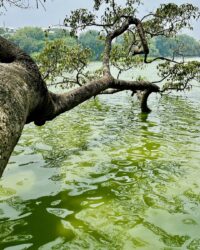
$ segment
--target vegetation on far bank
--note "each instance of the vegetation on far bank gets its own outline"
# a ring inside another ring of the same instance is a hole
[[[11,30],[7,28],[0,28],[0,34],[6,38],[12,41],[19,46],[27,53],[34,56],[39,53],[42,52],[47,44],[61,40],[69,47],[80,45],[81,47],[90,49],[91,55],[91,60],[96,61],[101,60],[102,53],[104,49],[104,43],[97,30],[89,30],[80,34],[78,38],[70,36],[70,32],[66,30],[60,28],[56,28],[45,30],[39,27],[23,27],[25,28],[20,28],[15,31]],[[169,57],[173,56],[174,51],[176,51],[175,56],[183,55],[186,57],[200,57],[200,42],[194,38],[186,34],[182,34],[175,37],[167,37],[159,36],[151,40],[150,45],[150,56],[162,56]],[[123,41],[123,37],[116,39],[115,43],[120,45]]]

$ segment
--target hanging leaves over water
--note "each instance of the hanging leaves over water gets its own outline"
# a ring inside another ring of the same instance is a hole
[[[190,61],[186,63],[178,63],[176,64],[168,62],[163,63],[158,66],[159,72],[161,76],[162,77],[166,77],[167,79],[166,83],[164,84],[162,92],[163,91],[174,90],[181,91],[186,90],[190,90],[192,87],[191,80],[193,80],[200,81],[200,62],[196,61]]]
[[[84,69],[87,67],[91,54],[90,50],[86,48],[82,48],[81,46],[77,44],[73,46],[69,46],[65,40],[61,39],[59,39],[52,41],[47,41],[45,48],[42,53],[39,54],[36,58],[39,64],[40,70],[44,78],[50,81],[50,82],[54,82],[58,76],[63,80],[60,80],[55,81],[61,85],[61,86],[70,87],[77,83],[81,85],[85,80]],[[73,74],[73,78],[71,77]]]

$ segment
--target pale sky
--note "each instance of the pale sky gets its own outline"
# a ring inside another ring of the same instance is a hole
[[[31,8],[24,10],[17,8],[12,7],[12,8],[8,7],[4,14],[5,15],[0,15],[0,26],[13,27],[15,28],[27,26],[32,26],[47,27],[53,25],[62,24],[66,14],[68,14],[73,10],[80,8],[87,8],[92,10],[93,0],[47,0],[47,3],[45,5],[46,10],[43,8],[36,9],[35,4],[35,0],[31,0],[29,1],[34,4]],[[200,8],[200,0],[176,0],[172,1],[168,0],[143,0],[144,4],[141,8],[140,14],[144,15],[145,13],[150,11],[154,9],[161,3],[165,3],[172,2],[177,4],[186,3],[192,3]],[[186,32],[200,40],[200,29],[199,31],[200,23],[200,19],[199,22],[194,24],[194,32]],[[123,0],[116,0],[119,2],[123,3]]]

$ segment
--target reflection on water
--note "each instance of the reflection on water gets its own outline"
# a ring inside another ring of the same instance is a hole
[[[13,154],[4,176],[0,182],[0,249],[100,249],[149,249],[200,249],[200,186],[199,182],[200,164],[200,117],[198,111],[200,107],[199,97],[196,93],[189,98],[184,97],[164,97],[161,101],[157,95],[152,99],[150,104],[154,111],[149,115],[140,115],[137,104],[125,93],[93,100],[65,114],[41,128],[37,128],[32,125],[27,126]]]

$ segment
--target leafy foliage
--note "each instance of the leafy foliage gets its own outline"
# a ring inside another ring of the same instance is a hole
[[[134,16],[136,11],[136,7],[140,4],[140,0],[126,0],[124,6],[119,5],[113,0],[94,0],[94,12],[91,12],[86,9],[79,9],[71,12],[71,15],[66,17],[64,21],[65,26],[70,28],[73,35],[77,34],[78,29],[79,30],[83,30],[87,27],[96,26],[101,27],[106,33],[121,26],[122,23],[126,17],[130,16]],[[99,11],[102,6],[104,9],[103,14],[99,14],[98,10]],[[98,23],[97,20],[101,20]]]
[[[35,27],[25,27],[18,30],[11,36],[10,35],[10,40],[17,44],[20,47],[27,53],[30,54],[32,53],[41,51],[44,47],[45,36],[44,33],[41,28]]]
[[[190,61],[186,63],[179,63],[173,64],[169,62],[166,62],[158,66],[160,75],[165,78],[167,79],[163,87],[163,92],[169,90],[175,90],[179,91],[186,90],[190,90],[192,86],[191,81],[192,80],[200,81],[200,62],[196,61]]]
[[[45,78],[51,82],[53,82],[59,77],[57,81],[62,87],[72,87],[75,83],[80,85],[85,83],[85,79],[84,70],[88,64],[91,53],[89,49],[85,49],[81,47],[81,46],[77,44],[73,47],[68,44],[66,40],[61,39],[57,39],[53,41],[47,41],[46,45],[43,51],[36,58],[39,64],[40,69],[43,76]],[[71,79],[71,75],[75,76]]]
[[[144,23],[146,33],[150,35],[151,37],[160,35],[169,37],[174,35],[184,28],[187,28],[192,29],[191,23],[191,19],[193,19],[197,20],[199,17],[199,9],[191,4],[183,4],[179,6],[177,4],[173,3],[168,3],[170,4],[161,4],[160,9],[159,7],[153,15],[153,13],[146,17],[154,17]]]

